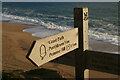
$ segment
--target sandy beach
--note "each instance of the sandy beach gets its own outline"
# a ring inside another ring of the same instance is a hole
[[[26,28],[28,27],[26,26],[10,23],[3,23],[2,26],[2,44],[2,69],[5,70],[14,70],[21,69],[25,71],[27,71],[38,68],[44,68],[56,70],[63,76],[66,78],[74,78],[75,76],[75,67],[73,66],[75,61],[74,55],[72,54],[67,54],[63,57],[61,57],[44,65],[40,67],[37,67],[32,64],[29,60],[27,60],[26,56],[29,49],[31,45],[34,40],[40,39],[41,38],[31,36],[31,34],[23,32],[21,31]],[[107,43],[104,43],[99,41],[93,40],[91,40],[89,41],[90,45],[90,50],[100,51],[111,52],[117,52],[118,50],[118,46],[114,45],[111,45]],[[89,76],[96,77],[100,77],[107,78],[105,77],[112,78],[117,78],[118,76],[106,73],[103,73],[95,71],[91,71],[91,75]],[[63,64],[59,62],[63,62],[67,64],[64,64]],[[71,65],[66,65],[70,62]]]
[[[30,48],[30,43],[31,45],[32,41],[38,39],[34,37],[33,38],[30,34],[26,33],[23,33],[22,30],[26,28],[26,27],[14,24],[8,23],[4,23],[2,24],[3,30],[2,34],[3,33],[2,39],[3,38],[2,42],[3,46],[2,44],[3,49],[2,56],[3,56],[2,58],[3,64],[2,62],[3,66],[3,70],[6,70],[11,69],[9,70],[13,69],[11,70],[18,69],[29,70],[29,68],[35,67],[31,65],[30,66],[26,58],[25,57],[26,54],[28,49]]]

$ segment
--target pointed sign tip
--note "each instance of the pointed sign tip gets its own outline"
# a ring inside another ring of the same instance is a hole
[[[32,61],[29,57],[34,46],[36,42],[37,41],[33,41],[33,42],[26,56],[27,59],[32,62],[35,66],[39,67],[37,64]]]

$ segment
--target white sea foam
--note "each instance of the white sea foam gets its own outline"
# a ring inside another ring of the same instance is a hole
[[[39,32],[33,33],[32,36],[36,36],[42,38],[43,38],[56,34],[61,32],[58,30],[54,30],[42,29],[44,30],[39,30]]]
[[[40,26],[38,27],[25,29],[24,28],[23,32],[27,32],[32,33],[32,36],[34,36],[38,37],[43,38],[56,34],[62,32],[60,30],[48,29],[42,26]]]
[[[55,24],[51,22],[46,23],[42,21],[40,22],[41,24],[42,25],[48,28],[49,29],[54,29],[62,31],[65,31],[71,29],[71,27],[67,26],[60,26]]]
[[[118,36],[114,35],[110,35],[107,33],[102,33],[97,31],[89,30],[89,36],[90,38],[102,41],[111,43],[117,45],[118,45]]]
[[[36,24],[38,24],[43,26],[49,29],[55,29],[59,30],[64,31],[71,29],[71,27],[67,26],[60,26],[55,24],[51,22],[46,22],[46,23],[43,21],[39,19],[32,19],[27,17],[23,17],[12,15],[3,14],[3,17],[10,19],[11,19],[11,22],[18,22],[29,23],[33,24],[31,23]]]
[[[4,19],[4,17],[10,19],[12,20],[10,21],[14,20],[18,21],[17,20],[21,22],[29,22],[38,23],[40,21],[37,20],[25,17],[23,17],[12,15],[2,14],[4,15],[2,15]]]
[[[33,33],[31,34],[34,36],[41,37],[41,38],[56,34],[60,32],[66,31],[71,29],[74,27],[66,26],[61,26],[51,22],[45,22],[39,19],[35,18],[24,17],[18,16],[13,15],[3,14],[3,17],[6,19],[11,20],[11,22],[24,23],[33,24],[37,24],[36,28],[34,25],[34,28],[29,28],[22,31],[27,32]],[[93,29],[89,29],[89,36],[90,38],[99,40],[109,43],[113,44],[118,45],[118,37],[117,35],[113,35],[103,32],[97,31]],[[91,20],[96,23],[100,22],[98,23],[101,24],[102,24],[103,21],[101,20]],[[115,26],[111,24],[106,24],[103,26],[113,26],[111,27]],[[62,16],[58,16],[60,17],[67,18],[63,16]],[[42,15],[44,14],[39,14]]]

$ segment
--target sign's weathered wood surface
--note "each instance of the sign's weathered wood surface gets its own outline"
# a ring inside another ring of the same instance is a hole
[[[75,51],[75,55],[76,63],[75,61],[76,73],[76,79],[78,80],[82,79],[80,80],[84,80],[85,74],[88,78],[89,76],[89,71],[85,71],[88,73],[84,73],[86,62],[85,63],[85,58],[84,54],[85,56],[84,51],[87,50],[88,50],[88,8],[85,7],[81,8],[77,7],[79,8],[74,8],[74,27],[77,28],[78,28],[78,33],[79,37],[78,35],[79,39],[78,37],[79,44],[79,48]]]
[[[86,68],[89,69],[98,71],[105,72],[113,74],[120,75],[120,64],[119,57],[120,59],[120,54],[114,54],[102,52],[92,51],[85,51],[86,57]]]
[[[68,31],[64,32],[51,36],[38,40],[37,39],[34,43],[34,46],[32,48],[29,52],[27,56],[27,58],[31,60],[35,64],[38,66],[39,66],[48,62],[67,53],[77,48],[78,48],[78,28],[73,28],[75,29],[72,29]]]

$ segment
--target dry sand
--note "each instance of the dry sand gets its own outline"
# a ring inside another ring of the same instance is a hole
[[[25,71],[26,71],[38,68],[46,68],[56,70],[63,76],[66,78],[74,78],[75,76],[75,70],[74,63],[75,59],[73,54],[67,54],[63,56],[65,57],[61,57],[51,62],[47,63],[44,65],[40,67],[37,67],[33,65],[30,61],[25,58],[27,57],[25,57],[33,41],[39,39],[39,38],[31,36],[31,34],[23,32],[21,31],[26,28],[28,27],[26,26],[16,24],[8,23],[3,23],[2,26],[3,29],[1,30],[3,31],[2,38],[3,42],[2,40],[2,69],[5,70],[14,70],[21,69]],[[91,50],[102,51],[100,50],[104,51],[109,52],[107,51],[112,52],[117,52],[118,48],[117,46],[113,45],[112,45],[98,41],[94,40],[90,40],[90,48]],[[93,70],[91,74],[93,78],[94,77],[107,77],[111,78],[111,76],[114,77],[118,77],[115,75],[110,75],[112,74],[103,73],[94,71]],[[99,43],[99,47],[98,45]],[[104,47],[101,47],[102,46]],[[61,63],[62,62],[64,63]]]
[[[2,33],[2,49],[3,47],[2,51],[3,55],[2,53],[2,58],[3,70],[10,70],[19,69],[28,70],[33,67],[35,66],[31,65],[30,64],[26,58],[25,57],[26,54],[28,49],[30,48],[30,43],[31,45],[32,41],[38,39],[34,37],[33,38],[30,34],[24,33],[21,31],[26,28],[26,27],[15,24],[7,23],[3,23],[2,26],[3,30],[2,28],[3,33],[2,31],[3,35]]]

